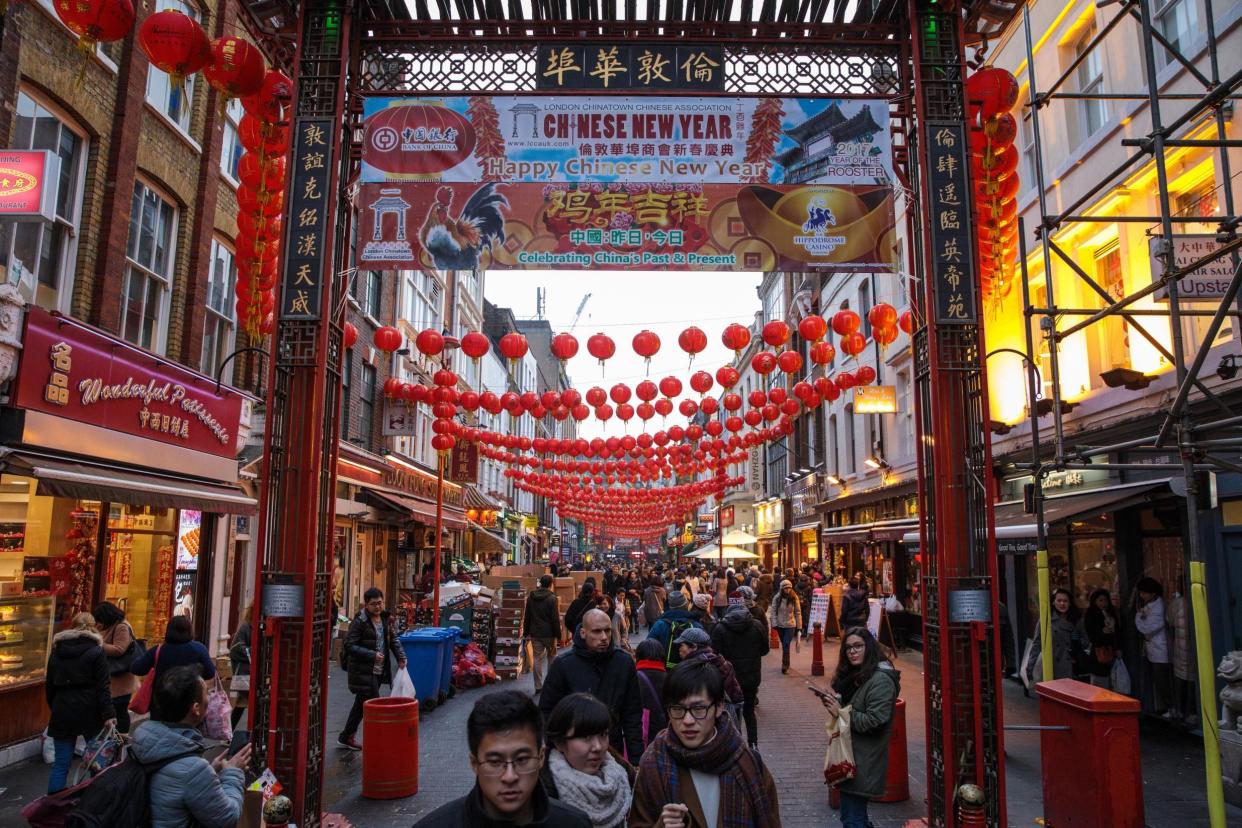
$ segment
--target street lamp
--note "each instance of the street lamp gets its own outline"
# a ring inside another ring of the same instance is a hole
[[[864,459],[864,464],[870,468],[876,470],[881,470],[886,471],[891,469],[891,465],[881,456],[877,453],[873,453]]]

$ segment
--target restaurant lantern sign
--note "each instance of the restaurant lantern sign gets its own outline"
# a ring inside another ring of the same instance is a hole
[[[45,150],[0,150],[0,220],[35,221],[53,222],[55,216],[59,160],[53,152]],[[33,266],[33,261],[26,264]]]

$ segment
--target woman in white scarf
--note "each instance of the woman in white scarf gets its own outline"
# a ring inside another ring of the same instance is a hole
[[[549,748],[543,775],[543,783],[548,795],[582,811],[591,819],[594,828],[617,828],[625,825],[632,797],[630,768],[609,750],[610,710],[600,701],[587,693],[576,693],[565,697],[555,706],[548,718],[546,729]]]

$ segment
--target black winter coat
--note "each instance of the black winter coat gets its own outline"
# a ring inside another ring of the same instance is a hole
[[[106,657],[102,649],[100,635],[88,630],[72,629],[56,633],[47,667],[45,694],[51,713],[47,729],[51,738],[74,738],[80,735],[89,739],[97,735],[107,719],[116,718],[110,691],[110,675]]]
[[[374,675],[374,656],[377,649],[376,633],[370,617],[364,607],[352,620],[343,646],[347,654],[348,687],[353,694],[377,692],[377,683],[392,683],[392,667],[398,662],[406,659],[388,612],[380,614],[388,640],[388,656],[385,660],[382,675]]]
[[[852,588],[843,591],[840,614],[840,620],[842,631],[852,627],[861,627],[866,625],[869,615],[869,605],[866,593],[861,590]]]
[[[557,598],[551,589],[537,588],[528,595],[524,612],[522,634],[533,639],[561,639],[561,628]]]
[[[729,661],[733,666],[736,677],[744,692],[753,693],[760,685],[762,657],[769,652],[769,634],[766,626],[749,614],[744,617],[727,616],[714,627],[711,633],[713,649]]]
[[[602,654],[589,651],[580,634],[575,631],[572,649],[554,659],[549,667],[539,699],[539,706],[545,721],[561,698],[576,692],[587,692],[599,699],[613,712],[614,722],[610,735],[610,744],[619,752],[628,748],[626,756],[636,760],[642,755],[642,703],[635,662],[629,654],[612,646]]]
[[[595,606],[595,592],[588,596],[580,595],[573,600],[564,615],[565,625],[566,630],[573,636],[586,612]]]
[[[413,828],[501,828],[515,824],[508,821],[494,821],[485,812],[481,792],[476,784],[468,795],[445,804],[417,822]],[[592,822],[583,812],[571,806],[549,797],[542,784],[538,784],[533,793],[533,806],[532,820],[525,825],[546,828],[590,828]]]

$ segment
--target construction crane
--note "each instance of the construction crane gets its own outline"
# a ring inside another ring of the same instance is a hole
[[[569,334],[575,330],[585,307],[592,294],[588,292],[583,297],[577,309],[574,317],[568,330]]]

